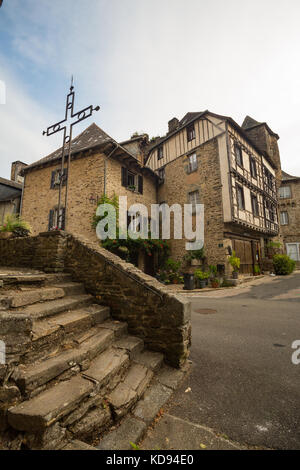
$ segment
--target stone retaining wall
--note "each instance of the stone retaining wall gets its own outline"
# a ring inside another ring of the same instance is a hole
[[[155,279],[145,274],[134,266],[122,260],[117,256],[100,247],[98,243],[93,243],[78,236],[74,236],[65,232],[47,232],[34,237],[5,240],[0,240],[0,266],[14,266],[27,267],[52,272],[66,271],[71,273],[74,279],[84,283],[87,291],[97,297],[99,303],[110,306],[113,318],[127,322],[130,333],[142,338],[149,349],[164,353],[166,361],[174,367],[180,367],[185,361],[188,355],[191,333],[190,319],[191,313],[190,303],[171,293]]]

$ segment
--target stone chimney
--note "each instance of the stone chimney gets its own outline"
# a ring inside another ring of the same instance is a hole
[[[24,180],[24,176],[23,178],[20,174],[23,168],[24,168],[28,165],[20,161],[16,161],[12,163],[11,168],[11,180],[18,183],[22,184]]]
[[[168,123],[168,133],[170,133],[176,130],[179,126],[179,120],[175,117],[171,119]]]

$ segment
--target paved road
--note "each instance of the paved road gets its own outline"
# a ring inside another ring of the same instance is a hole
[[[249,286],[233,289],[215,291],[191,298],[193,310],[192,320],[193,330],[193,343],[191,354],[193,365],[192,372],[173,397],[169,413],[177,417],[212,429],[216,432],[243,445],[282,449],[300,449],[300,365],[294,365],[290,359],[294,351],[291,347],[292,342],[300,339],[300,272],[287,277],[268,278],[253,282]],[[217,313],[197,312],[199,310],[212,309]],[[192,392],[184,393],[189,386]]]

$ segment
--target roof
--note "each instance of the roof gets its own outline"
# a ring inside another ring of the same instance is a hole
[[[22,184],[16,182],[11,180],[8,180],[4,178],[0,177],[0,184],[3,185],[7,186],[21,190],[22,190]]]
[[[148,154],[156,147],[160,145],[164,142],[187,126],[190,123],[198,119],[203,116],[208,115],[224,120],[230,123],[259,154],[263,154],[268,161],[272,167],[276,168],[276,166],[267,153],[262,151],[258,147],[255,143],[243,128],[230,117],[213,113],[208,110],[200,112],[188,112],[182,119],[179,124],[178,128],[172,132],[161,138],[156,140],[153,144],[148,146],[147,150]]]
[[[266,122],[259,122],[247,115],[243,122],[242,127],[245,131],[250,130],[256,127],[262,126],[263,125],[266,127],[270,134],[274,136],[275,136],[278,140],[279,138],[278,134],[274,133],[270,128]]]
[[[300,177],[290,175],[287,173],[283,171],[282,172],[282,180],[283,184],[285,182],[296,181],[300,181]]]
[[[114,158],[119,157],[124,163],[128,161],[132,164],[137,166],[144,173],[156,178],[158,177],[150,168],[142,167],[138,159],[127,149],[117,142],[98,126],[94,123],[93,123],[81,133],[72,140],[71,147],[71,155],[79,154],[81,152],[101,147],[103,148],[103,152],[110,152]],[[40,167],[52,165],[61,160],[62,152],[62,147],[47,156],[29,165],[22,170],[23,174]],[[68,153],[68,145],[66,145],[65,152],[66,157]]]
[[[13,181],[5,179],[0,177],[0,201],[3,201],[1,202],[12,200],[21,197],[22,189],[22,184],[17,183]]]
[[[71,155],[81,152],[85,150],[105,144],[115,141],[99,127],[94,123],[93,123],[81,133],[72,140],[71,147]],[[62,154],[62,147],[47,156],[27,166],[23,171],[25,173],[36,167],[42,166],[49,163],[53,163],[61,158]],[[65,147],[65,157],[68,153],[68,143]]]

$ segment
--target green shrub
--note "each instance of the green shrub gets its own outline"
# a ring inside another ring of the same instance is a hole
[[[238,271],[240,268],[240,258],[236,257],[236,253],[233,249],[232,257],[231,255],[228,260],[233,269],[234,272],[238,272]]]
[[[296,265],[295,261],[291,259],[288,255],[282,254],[275,254],[273,257],[273,263],[275,274],[280,275],[286,275],[291,274],[294,270]]]
[[[12,232],[12,233],[16,232],[16,235],[21,236],[21,233],[29,235],[31,228],[27,222],[26,222],[18,216],[14,215],[8,215],[5,220],[4,224],[0,227],[0,231],[3,232]]]
[[[255,265],[254,268],[254,273],[257,274],[261,274],[261,271],[259,265]]]
[[[204,272],[200,269],[197,269],[194,274],[195,278],[199,279],[200,280],[204,280],[209,278],[210,274],[206,272]]]
[[[209,265],[209,272],[211,276],[211,277],[216,278],[217,276],[217,266],[215,265]]]

